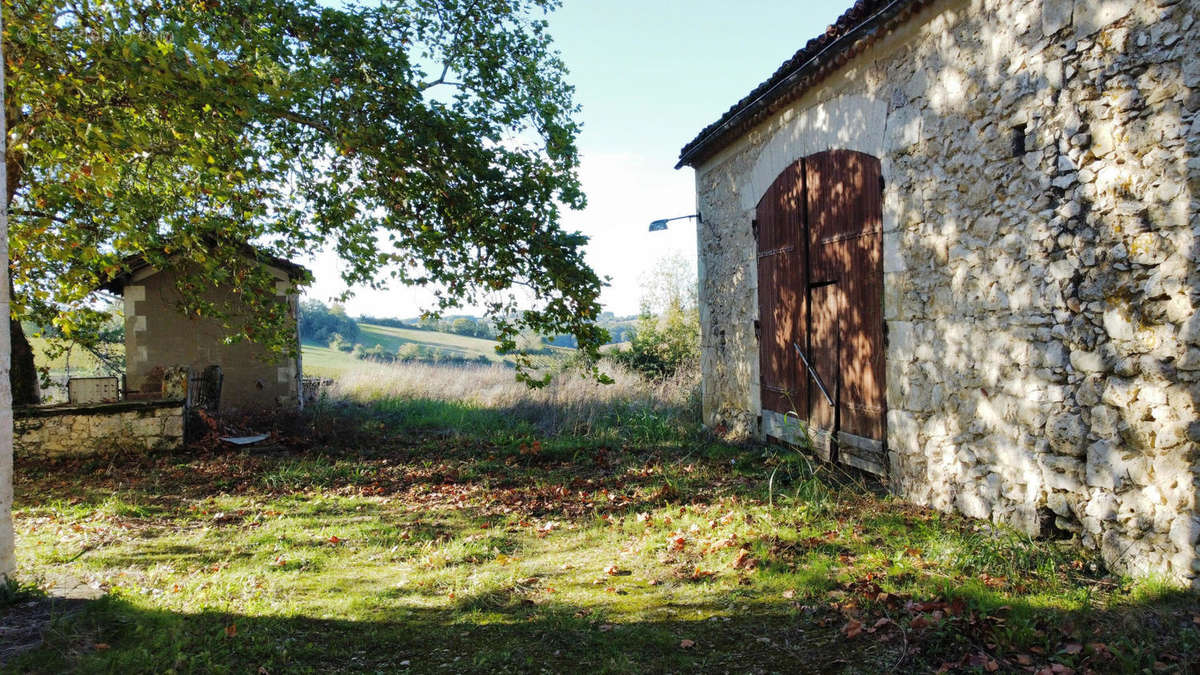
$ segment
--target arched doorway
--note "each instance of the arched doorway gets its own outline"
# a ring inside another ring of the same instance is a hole
[[[882,224],[882,183],[880,163],[876,157],[848,150],[828,150],[799,160],[782,171],[758,203],[754,228],[757,245],[761,397],[764,414],[804,422],[820,455],[877,473],[884,473],[886,426],[885,352],[883,311]],[[773,435],[774,426],[766,425],[767,434]]]

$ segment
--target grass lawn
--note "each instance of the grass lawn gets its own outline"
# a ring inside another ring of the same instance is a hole
[[[784,671],[1034,671],[1060,664],[1055,672],[1195,668],[1200,650],[1200,611],[1194,594],[1108,575],[1092,558],[1067,545],[1039,542],[971,520],[913,507],[783,448],[730,446],[710,439],[693,426],[632,417],[608,434],[538,436],[503,411],[425,400],[394,400],[371,404],[325,403],[296,419],[277,421],[272,446],[239,450],[200,447],[176,454],[64,461],[17,461],[15,488],[19,565],[24,579],[48,585],[61,578],[77,578],[107,590],[106,597],[53,624],[44,645],[6,665],[18,672],[215,672]]]

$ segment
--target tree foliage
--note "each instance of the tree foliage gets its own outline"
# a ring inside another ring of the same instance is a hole
[[[682,368],[698,367],[700,352],[700,334],[696,276],[692,267],[683,257],[675,255],[659,260],[656,272],[643,281],[642,312],[628,349],[612,352],[615,360],[649,377],[670,376]]]
[[[521,330],[576,334],[581,348],[594,355],[605,336],[594,323],[601,281],[583,260],[584,236],[560,228],[560,209],[584,206],[577,175],[575,104],[543,17],[558,0],[385,0],[379,4],[326,7],[307,0],[8,0],[3,4],[10,143],[6,159],[13,210],[11,245],[17,316],[55,324],[67,336],[85,336],[104,320],[85,300],[89,291],[126,269],[129,255],[140,255],[156,266],[176,265],[186,270],[179,283],[185,313],[225,319],[239,335],[283,351],[294,347],[285,328],[289,318],[262,256],[247,255],[246,242],[271,255],[291,258],[327,247],[342,257],[345,282],[376,287],[388,282],[433,286],[439,312],[465,303],[486,306],[505,348],[512,349]],[[221,300],[204,296],[214,286],[231,289]],[[255,316],[252,322],[232,320],[237,314]]]
[[[359,333],[358,323],[346,314],[344,307],[336,304],[330,307],[319,301],[319,300],[302,300],[299,307],[298,326],[301,339],[328,345],[336,338],[353,343],[357,340]]]

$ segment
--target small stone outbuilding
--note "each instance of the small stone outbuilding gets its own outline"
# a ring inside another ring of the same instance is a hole
[[[287,303],[297,346],[294,356],[272,356],[262,346],[245,340],[228,342],[228,329],[218,320],[186,316],[179,311],[181,295],[177,288],[179,269],[159,269],[140,259],[127,261],[127,272],[106,284],[102,289],[122,295],[124,303],[126,364],[126,388],[135,398],[138,391],[161,393],[163,374],[173,368],[187,368],[199,373],[212,366],[219,366],[221,374],[220,405],[222,409],[256,410],[275,408],[295,408],[301,406],[302,371],[297,323],[298,301],[296,286],[310,278],[310,273],[300,265],[278,258],[265,256],[247,248],[247,255],[256,255],[275,277],[279,303]],[[227,288],[214,287],[209,293],[212,300],[223,301],[232,295]]]
[[[1073,532],[1118,570],[1200,583],[1200,313],[1200,0],[861,0],[682,150],[680,165],[695,168],[698,202],[704,420],[731,433],[791,440],[807,435],[826,458],[882,474],[893,491],[911,501],[1015,526],[1031,534]]]

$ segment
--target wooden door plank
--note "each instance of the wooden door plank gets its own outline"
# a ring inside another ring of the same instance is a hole
[[[839,288],[837,311],[825,311],[826,316],[838,316],[840,339],[836,361],[840,380],[837,419],[840,430],[852,435],[880,441],[884,440],[886,412],[882,303],[882,207],[879,160],[866,154],[835,149],[806,158],[807,205],[809,222],[810,278],[812,284],[836,282]],[[813,325],[813,332],[826,329]]]
[[[803,416],[803,403],[798,407],[797,401],[807,401],[806,381],[798,376],[798,362],[792,343],[802,340],[806,308],[804,288],[803,242],[800,217],[802,188],[800,164],[796,163],[781,172],[758,205],[756,212],[758,234],[757,241],[761,397],[763,409],[781,413],[800,412]]]

